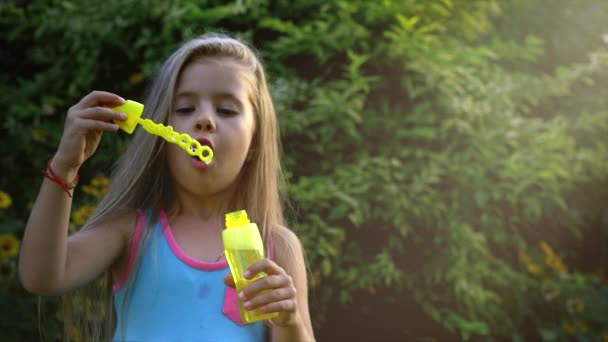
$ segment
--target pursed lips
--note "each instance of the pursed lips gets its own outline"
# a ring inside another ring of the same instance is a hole
[[[198,138],[200,139],[195,139],[203,146],[207,146],[214,150],[214,147],[211,141],[205,138]]]
[[[210,166],[213,162],[213,159],[208,165],[207,163],[200,160],[198,156],[192,156],[193,164],[196,168],[201,169],[205,169]],[[213,143],[208,139],[204,138],[199,138],[195,140],[200,143],[203,146],[207,146],[213,150],[214,151]]]

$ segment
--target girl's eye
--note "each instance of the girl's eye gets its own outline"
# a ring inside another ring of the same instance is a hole
[[[176,113],[181,114],[188,114],[193,112],[194,110],[194,108],[192,107],[182,107],[177,109],[176,108]]]
[[[223,108],[218,108],[217,111],[220,114],[224,116],[232,116],[237,114],[237,112],[231,109]]]

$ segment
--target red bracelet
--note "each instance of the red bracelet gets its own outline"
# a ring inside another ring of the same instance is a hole
[[[68,195],[71,199],[72,195],[69,190],[73,190],[76,187],[79,177],[78,173],[75,178],[72,182],[68,183],[56,175],[52,169],[51,164],[52,159],[47,162],[47,168],[43,173],[44,176],[60,185]]]

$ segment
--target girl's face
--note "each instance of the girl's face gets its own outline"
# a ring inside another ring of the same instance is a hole
[[[234,183],[247,157],[255,128],[255,121],[252,106],[249,100],[249,84],[244,76],[244,72],[235,63],[225,59],[221,60],[196,60],[185,66],[176,86],[172,113],[170,113],[168,122],[177,132],[186,133],[203,145],[209,145],[213,150],[215,156],[209,165],[190,155],[175,144],[167,144],[167,161],[179,194],[184,191],[193,195],[214,195],[226,190]]]

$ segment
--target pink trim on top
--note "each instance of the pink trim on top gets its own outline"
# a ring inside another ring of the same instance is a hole
[[[194,268],[202,270],[211,271],[219,270],[224,269],[228,267],[228,263],[225,259],[221,261],[217,262],[207,262],[201,261],[190,256],[185,253],[179,245],[176,240],[172,231],[173,230],[166,215],[165,211],[162,208],[160,211],[160,220],[163,227],[163,232],[171,249],[176,256],[182,261],[188,265]]]
[[[134,234],[129,251],[129,257],[126,271],[125,272],[120,279],[120,280],[115,283],[112,288],[113,293],[118,292],[126,282],[130,274],[133,267],[139,246],[143,235],[145,225],[146,217],[146,213],[142,210],[138,210],[136,214],[136,226]]]
[[[242,319],[239,308],[237,292],[235,288],[231,287],[226,287],[226,289],[223,307],[223,313],[233,321],[240,326],[244,326],[245,324]]]

